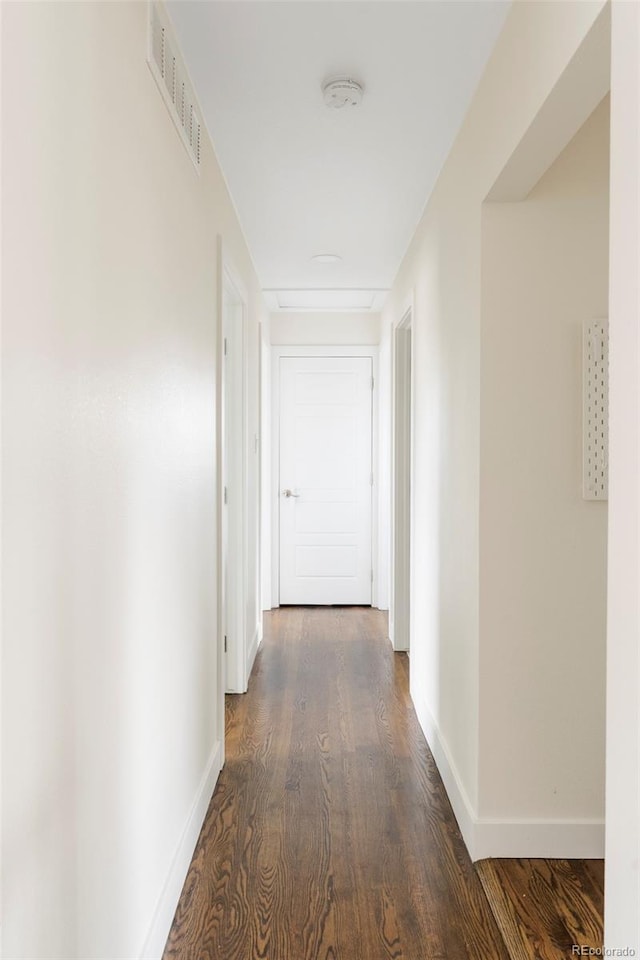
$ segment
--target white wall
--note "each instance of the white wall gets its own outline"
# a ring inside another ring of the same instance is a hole
[[[608,316],[609,104],[606,98],[523,202],[485,204],[482,220],[482,259],[480,531],[480,723],[479,816],[493,821],[540,819],[552,824],[577,821],[582,835],[587,821],[592,821],[592,855],[603,855],[607,504],[582,499],[582,321]]]
[[[4,619],[2,612],[4,608],[3,603],[3,568],[4,564],[2,547],[1,532],[4,526],[2,517],[3,501],[2,487],[3,479],[3,472],[0,462],[0,959],[3,955],[2,910],[3,894],[2,890],[3,884],[2,872],[3,868],[3,849],[2,826],[3,819],[2,782],[4,739],[2,725],[4,721],[3,680],[3,641]],[[3,126],[0,122],[0,454],[2,450],[2,397],[3,393],[2,368],[2,324],[3,312],[2,307],[4,296],[3,292],[2,227],[4,220],[2,181],[2,170],[4,153],[3,142]],[[0,9],[0,104],[2,104],[4,93],[2,61],[4,20],[1,6]]]
[[[607,807],[605,898],[605,942],[607,949],[630,947],[640,954],[640,612],[638,594],[640,579],[640,286],[638,266],[640,259],[640,5],[623,2],[614,2],[612,25],[610,285],[610,394],[609,577],[607,656]]]
[[[604,5],[599,2],[579,3],[514,3],[475,97],[402,264],[383,314],[389,321],[398,322],[409,294],[414,293],[413,342],[415,369],[415,530],[411,638],[411,688],[418,715],[431,743],[471,854],[475,854],[481,799],[479,795],[480,741],[480,478],[481,277],[481,205],[542,108],[560,82]]]
[[[204,140],[201,177],[195,173],[146,64],[147,5],[142,3],[55,3],[3,5],[3,81],[12,94],[3,101],[3,531],[3,952],[9,958],[139,957],[160,904],[148,955],[159,955],[192,840],[220,763],[221,737],[216,658],[216,237],[219,233],[249,293],[255,370],[259,294],[251,263],[209,141]]]
[[[271,313],[270,318],[270,342],[275,345],[359,345],[378,344],[380,336],[380,316],[374,313],[305,312],[301,313]]]

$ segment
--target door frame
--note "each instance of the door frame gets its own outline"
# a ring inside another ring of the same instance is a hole
[[[218,652],[217,661],[221,707],[219,722],[224,733],[224,693],[245,693],[248,685],[248,653],[246,613],[248,590],[246,571],[248,482],[247,464],[248,412],[247,392],[248,342],[247,338],[248,296],[239,275],[224,250],[222,240],[218,236],[218,330],[217,343],[218,365],[217,417],[218,451],[217,485],[218,547],[217,579],[218,597]],[[237,461],[226,462],[226,416],[230,402],[233,412],[233,434],[240,439],[240,455]],[[233,334],[230,339],[226,304],[229,300],[234,305]],[[230,541],[229,530],[236,530],[237,536]],[[230,352],[225,356],[225,339],[229,342]],[[231,575],[230,587],[226,574],[228,570]],[[225,486],[229,490],[225,500]],[[229,624],[235,624],[235,629],[230,629]]]
[[[374,383],[372,395],[372,466],[373,474],[372,497],[372,531],[371,560],[373,572],[372,595],[372,608],[377,606],[379,569],[378,564],[378,373],[378,345],[313,346],[297,345],[273,345],[271,349],[271,480],[270,489],[271,511],[271,608],[279,608],[280,578],[280,476],[280,359],[284,357],[301,358],[371,358]]]
[[[392,460],[391,493],[391,578],[389,624],[389,634],[394,650],[409,651],[411,646],[411,604],[413,561],[413,539],[411,535],[414,515],[414,482],[415,368],[413,334],[414,304],[411,295],[399,319],[392,325],[392,425],[391,438]],[[409,498],[400,498],[397,493],[409,487]]]

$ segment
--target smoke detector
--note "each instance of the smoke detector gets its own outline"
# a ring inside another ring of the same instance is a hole
[[[346,77],[336,77],[325,82],[322,89],[323,91],[324,101],[326,106],[333,109],[341,109],[347,106],[355,107],[361,103],[364,91],[362,85],[350,78]]]

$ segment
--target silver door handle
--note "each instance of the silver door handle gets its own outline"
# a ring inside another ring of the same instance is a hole
[[[294,493],[291,489],[288,488],[283,491],[283,493],[286,498],[290,498],[292,497],[296,498],[300,496],[300,494],[298,494]]]

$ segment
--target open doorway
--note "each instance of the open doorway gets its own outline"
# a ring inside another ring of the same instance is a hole
[[[480,642],[480,744],[482,804],[488,827],[475,832],[478,869],[498,925],[506,931],[506,915],[518,917],[517,936],[528,947],[521,918],[526,904],[528,929],[541,925],[535,943],[551,937],[564,954],[571,951],[571,931],[561,935],[562,923],[551,919],[559,909],[588,918],[583,928],[593,930],[592,950],[601,950],[604,891],[605,689],[607,602],[607,351],[609,176],[609,97],[604,98],[525,195],[508,201],[492,198],[482,208],[482,334],[480,506],[481,631]],[[577,685],[581,693],[578,712],[567,693]],[[509,798],[511,820],[507,822],[505,797]],[[541,890],[554,891],[548,904]],[[512,824],[530,821],[526,831]],[[572,861],[570,876],[565,869],[567,859]],[[547,879],[540,883],[540,863]]]
[[[394,649],[398,651],[410,651],[411,557],[412,527],[413,398],[412,353],[412,310],[410,306],[406,311],[393,331],[393,450],[392,511],[392,583],[390,613],[390,634]]]

